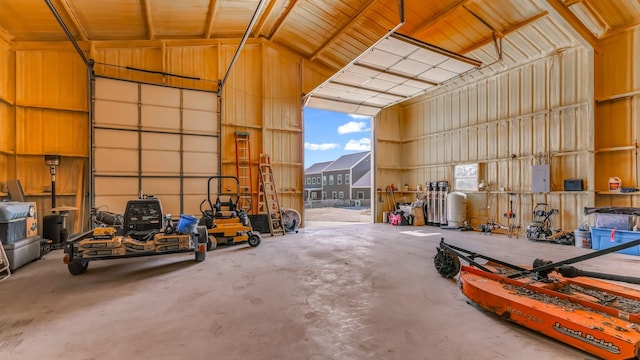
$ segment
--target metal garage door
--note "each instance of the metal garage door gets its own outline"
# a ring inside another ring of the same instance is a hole
[[[206,195],[206,179],[212,175],[219,175],[220,156],[219,151],[219,126],[216,93],[169,87],[98,77],[93,84],[93,105],[92,128],[93,144],[92,189],[94,206],[106,210],[121,213],[127,201],[136,198],[141,194],[151,194],[161,199],[165,213],[178,214],[199,214],[199,205]]]

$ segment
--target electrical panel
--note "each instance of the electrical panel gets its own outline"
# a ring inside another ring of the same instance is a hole
[[[532,193],[546,193],[550,192],[550,164],[543,164],[541,165],[534,165],[532,172]]]

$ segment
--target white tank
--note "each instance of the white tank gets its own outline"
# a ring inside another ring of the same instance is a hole
[[[447,215],[448,227],[463,227],[466,219],[466,201],[467,195],[463,193],[459,192],[452,192],[447,195]]]

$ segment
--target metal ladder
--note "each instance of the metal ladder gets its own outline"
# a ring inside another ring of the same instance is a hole
[[[0,242],[0,282],[9,278],[11,274],[9,261],[3,246]]]
[[[239,201],[238,208],[249,212],[251,208],[255,214],[252,198],[253,191],[252,186],[253,182],[252,178],[251,165],[250,133],[246,132],[236,131],[235,136],[236,164],[237,175],[239,183]]]
[[[260,154],[259,170],[260,176],[260,186],[258,212],[267,214],[271,235],[285,235],[282,218],[282,214],[272,170],[269,155],[264,154]]]

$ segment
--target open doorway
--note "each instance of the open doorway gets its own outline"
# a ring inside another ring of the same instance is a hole
[[[372,129],[372,120],[370,116],[356,115],[304,107],[304,166],[305,170],[304,183],[305,227],[317,227],[372,222],[372,170],[373,162],[371,149]]]

